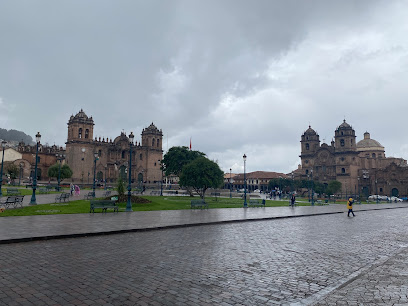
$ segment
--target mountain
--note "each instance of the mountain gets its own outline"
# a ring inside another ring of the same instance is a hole
[[[34,144],[34,142],[31,136],[28,135],[21,131],[10,129],[12,130],[8,130],[1,128],[0,129],[0,139],[7,141],[19,142],[22,141],[26,144]]]

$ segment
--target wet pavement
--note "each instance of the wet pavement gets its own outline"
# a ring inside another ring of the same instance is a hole
[[[0,305],[280,305],[391,305],[407,303],[408,251],[408,210],[404,208],[362,211],[357,207],[356,217],[352,218],[343,213],[243,222],[222,223],[111,235],[6,244],[0,245]],[[130,219],[136,218],[137,213],[101,214],[89,215],[100,220],[126,216]],[[261,214],[262,209],[246,209],[247,216]],[[319,210],[340,209],[334,205],[329,207],[313,207]],[[206,215],[212,211],[193,211],[194,215]],[[0,218],[1,223],[10,218]]]

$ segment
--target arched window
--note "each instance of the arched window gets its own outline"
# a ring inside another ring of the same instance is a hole
[[[89,129],[86,129],[85,132],[85,138],[88,139],[89,137]]]
[[[309,144],[307,142],[306,146],[306,150],[309,150]]]
[[[99,150],[98,152],[98,156],[101,157],[102,155],[102,150]]]
[[[372,158],[376,158],[376,154],[374,153],[372,153]]]
[[[78,138],[82,138],[82,128],[79,128],[78,134]]]
[[[139,159],[142,160],[143,158],[142,159],[143,155],[141,154],[140,153]]]
[[[155,144],[155,139],[153,137],[152,142],[152,146],[156,145]]]
[[[346,173],[346,169],[344,168],[342,168],[341,171],[344,175]]]
[[[351,146],[353,146],[353,139],[351,139]]]
[[[125,157],[125,151],[124,152],[123,150],[121,155],[123,160]]]
[[[157,139],[157,146],[158,148],[160,144],[160,140],[158,139]]]
[[[343,148],[345,144],[345,143],[344,139],[342,139],[340,140],[340,144]]]
[[[305,174],[308,175],[309,174],[309,170],[307,168]]]

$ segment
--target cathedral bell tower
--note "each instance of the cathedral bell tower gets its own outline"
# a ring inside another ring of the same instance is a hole
[[[335,130],[335,146],[336,152],[356,151],[356,142],[355,140],[356,138],[354,129],[344,120],[342,124]]]
[[[153,123],[148,127],[142,130],[142,145],[143,147],[147,147],[151,149],[154,149],[162,151],[162,142],[163,134],[161,130],[158,130],[156,126]]]
[[[86,115],[82,109],[74,116],[72,115],[69,120],[68,125],[68,134],[67,143],[78,141],[80,142],[89,143],[93,140],[93,129],[94,123],[93,118]]]
[[[304,133],[301,137],[301,155],[303,155],[314,154],[320,147],[320,142],[319,135],[312,129],[310,125],[309,126],[309,127]]]

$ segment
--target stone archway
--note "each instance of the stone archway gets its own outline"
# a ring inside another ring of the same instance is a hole
[[[393,196],[398,197],[399,195],[399,190],[397,188],[393,188],[391,191],[391,196]]]

